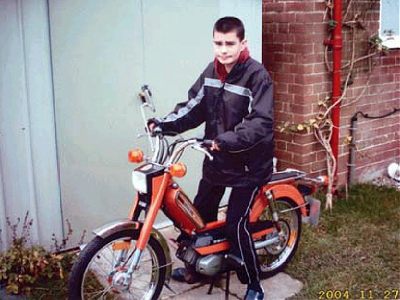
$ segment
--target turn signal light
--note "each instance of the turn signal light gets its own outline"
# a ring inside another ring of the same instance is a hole
[[[180,163],[173,164],[169,167],[169,171],[171,175],[171,176],[178,177],[182,177],[186,175],[187,169],[186,165],[184,163],[178,162]]]
[[[326,175],[322,176],[318,176],[317,179],[318,180],[320,181],[322,185],[327,186],[328,186],[329,182],[329,180],[328,176],[324,176]]]
[[[143,161],[144,157],[144,156],[143,152],[139,149],[135,149],[128,152],[128,160],[133,163],[139,163]]]

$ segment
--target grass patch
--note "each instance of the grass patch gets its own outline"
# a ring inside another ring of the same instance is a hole
[[[391,296],[386,299],[400,299],[400,294],[395,295],[396,290],[400,291],[400,194],[395,188],[382,187],[369,184],[359,184],[352,187],[349,191],[348,199],[342,197],[334,203],[332,212],[326,211],[321,212],[320,225],[316,228],[304,227],[302,239],[297,253],[294,259],[287,268],[287,273],[303,282],[304,286],[299,294],[290,298],[291,300],[300,299],[361,299],[363,293],[366,300],[370,289],[374,299],[384,299],[384,295]],[[327,291],[349,291],[345,296],[342,292],[341,297],[328,297]],[[391,291],[385,294],[386,289]]]

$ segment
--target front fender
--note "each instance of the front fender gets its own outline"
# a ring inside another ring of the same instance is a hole
[[[93,233],[98,236],[104,239],[115,233],[119,231],[129,230],[136,231],[140,231],[142,227],[142,223],[133,221],[128,219],[123,219],[121,220],[117,220],[104,225],[94,230]],[[153,228],[151,232],[151,236],[156,240],[157,240],[162,248],[166,258],[166,282],[169,282],[172,270],[172,262],[169,247],[167,242],[164,237],[157,229]]]

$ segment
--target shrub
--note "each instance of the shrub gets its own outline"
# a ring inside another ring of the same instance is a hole
[[[0,254],[0,281],[6,288],[6,292],[10,294],[31,294],[32,290],[42,283],[51,280],[64,280],[72,266],[75,255],[70,253],[58,254],[52,253],[41,246],[34,245],[30,245],[30,229],[34,220],[29,218],[29,213],[27,212],[23,221],[21,233],[17,232],[21,220],[18,218],[16,224],[12,224],[7,217],[7,225],[11,228],[12,240],[10,248],[6,251]],[[65,245],[72,231],[68,222],[69,229],[67,237],[59,244],[53,235],[53,240],[56,251],[60,251]]]

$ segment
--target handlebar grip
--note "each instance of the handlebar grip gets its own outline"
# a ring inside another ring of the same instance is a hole
[[[207,148],[211,148],[212,144],[213,144],[213,140],[203,140],[201,143],[202,146]]]

